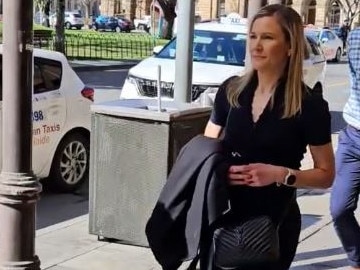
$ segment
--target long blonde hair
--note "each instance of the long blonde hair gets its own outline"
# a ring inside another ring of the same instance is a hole
[[[276,4],[272,4],[264,7],[256,14],[250,24],[249,31],[250,32],[255,21],[260,18],[270,16],[274,16],[280,25],[285,36],[285,40],[290,44],[291,53],[288,59],[284,74],[285,82],[284,111],[281,118],[288,118],[293,116],[301,110],[301,104],[303,96],[303,62],[305,49],[304,47],[305,43],[303,25],[300,15],[293,9],[284,5]],[[234,107],[239,107],[238,97],[243,90],[256,75],[257,77],[257,71],[251,68],[247,73],[240,77],[235,78],[229,82],[227,95],[230,105]]]

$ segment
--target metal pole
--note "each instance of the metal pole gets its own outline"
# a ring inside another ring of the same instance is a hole
[[[0,270],[40,270],[40,260],[35,254],[35,212],[38,196],[41,190],[41,186],[32,172],[31,155],[32,147],[31,143],[32,121],[31,117],[32,105],[32,78],[33,56],[32,34],[33,16],[33,0],[4,0],[3,25],[3,68],[3,81],[2,150],[3,164],[0,179]]]
[[[195,8],[194,0],[189,0],[185,1],[178,1],[177,34],[176,47],[175,75],[174,100],[178,102],[191,102],[191,96],[192,76],[193,64],[192,66],[193,54],[192,55],[193,47],[194,25]]]

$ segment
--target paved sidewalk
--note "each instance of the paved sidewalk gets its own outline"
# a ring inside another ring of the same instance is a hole
[[[84,215],[37,231],[36,242],[36,252],[41,261],[42,269],[57,270],[110,270],[114,269],[121,270],[161,270],[161,268],[154,259],[152,253],[148,248],[98,241],[97,236],[88,234],[88,215]],[[346,269],[346,258],[341,248],[340,242],[337,238],[333,229],[329,212],[329,190],[299,190],[299,196],[298,200],[301,210],[303,223],[297,255],[291,269],[296,270]],[[303,168],[307,168],[311,164],[308,153],[303,161]],[[336,147],[337,141],[337,134],[333,134],[333,141],[334,147]],[[181,268],[185,270],[187,265],[185,262]]]

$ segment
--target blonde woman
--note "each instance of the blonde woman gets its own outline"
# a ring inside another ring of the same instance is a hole
[[[262,8],[254,17],[250,25],[248,39],[252,70],[241,77],[232,77],[224,82],[217,93],[212,114],[205,131],[205,136],[216,138],[224,131],[224,143],[233,163],[228,172],[228,179],[230,186],[232,211],[234,219],[259,214],[266,214],[272,217],[273,221],[279,224],[280,248],[281,255],[278,262],[260,269],[284,270],[289,268],[294,257],[301,228],[301,218],[296,199],[296,188],[327,188],[331,186],[334,175],[334,158],[331,140],[330,115],[327,102],[318,94],[314,94],[303,82],[304,35],[302,21],[298,13],[292,9],[283,5],[269,5]],[[314,168],[300,171],[300,163],[308,145],[314,162]]]

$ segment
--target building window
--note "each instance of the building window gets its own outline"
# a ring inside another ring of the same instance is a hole
[[[225,6],[225,0],[217,0],[217,16],[218,18],[222,16],[225,16],[226,15]]]
[[[336,1],[332,3],[331,2],[330,8],[328,14],[328,26],[331,27],[339,26],[340,22],[340,6],[338,2]]]

